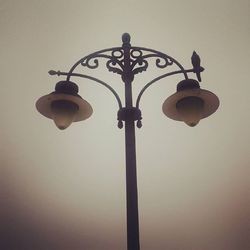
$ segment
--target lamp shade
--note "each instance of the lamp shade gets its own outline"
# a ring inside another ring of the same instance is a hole
[[[72,82],[68,81],[62,81],[56,84],[56,91],[49,94],[45,95],[38,99],[36,103],[36,107],[39,112],[46,117],[54,120],[55,123],[59,129],[65,129],[73,122],[84,120],[90,117],[93,112],[91,105],[77,94],[78,90],[77,85]]]
[[[199,83],[195,80],[191,79],[187,79],[180,82],[177,86],[177,92],[166,99],[163,105],[162,109],[164,114],[171,119],[179,121],[183,121],[187,124],[192,127],[196,125],[199,121],[201,119],[205,118],[209,116],[217,110],[219,106],[219,100],[217,96],[211,92],[207,90],[200,88]]]

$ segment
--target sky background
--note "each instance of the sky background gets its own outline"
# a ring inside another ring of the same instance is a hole
[[[46,74],[50,69],[66,71],[80,58],[97,50],[121,45],[121,35],[125,32],[130,32],[132,45],[157,49],[175,58],[186,68],[191,68],[191,56],[194,50],[200,55],[203,68],[201,87],[212,91],[219,97],[221,104],[217,112],[193,128],[167,118],[162,112],[162,105],[165,99],[175,92],[176,84],[182,80],[182,76],[174,76],[160,81],[147,90],[141,100],[141,106],[143,127],[136,130],[141,250],[250,250],[250,174],[250,157],[249,142],[250,138],[249,77],[250,53],[250,0],[212,0],[208,1],[130,0],[90,0],[52,1],[22,0],[0,0],[0,70],[1,74],[0,109],[1,116],[0,131],[0,192],[1,200],[0,218],[3,230],[0,250],[126,250],[126,223],[124,131],[117,128],[117,106],[115,98],[103,87],[88,80],[72,78],[80,88],[80,95],[92,105],[94,113],[88,120],[73,124],[65,131],[58,130],[52,121],[40,115],[35,108],[35,103],[39,97],[52,92],[57,81],[64,79]],[[82,66],[75,70],[80,73],[86,72],[109,83],[123,97],[124,86],[119,76],[107,71],[103,62],[97,70],[86,71]],[[152,60],[147,71],[136,76],[133,87],[134,99],[145,84],[158,75],[177,68],[156,69]]]

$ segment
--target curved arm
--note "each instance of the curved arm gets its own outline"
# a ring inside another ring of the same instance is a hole
[[[167,73],[160,76],[156,78],[155,78],[145,85],[142,89],[138,95],[136,102],[136,108],[140,108],[139,107],[140,100],[142,95],[148,87],[149,87],[154,83],[157,81],[158,81],[166,77],[177,74],[182,73],[186,76],[188,72],[192,72],[195,70],[191,69],[187,70],[182,69],[184,70],[180,70]]]
[[[70,80],[70,77],[73,76],[73,72],[77,66],[86,60],[86,59],[96,57],[94,56],[98,56],[98,54],[110,51],[115,51],[123,49],[120,47],[112,47],[114,48],[110,48],[97,51],[86,56],[77,61],[70,69],[67,75],[67,80]],[[106,56],[102,56],[102,57],[106,57],[107,58]]]
[[[48,74],[52,75],[56,75],[57,74],[58,76],[63,75],[67,76],[67,80],[68,79],[72,76],[74,76],[88,79],[96,82],[99,83],[109,89],[114,95],[118,103],[119,109],[122,109],[122,103],[120,98],[116,91],[109,85],[103,81],[91,76],[77,73],[67,72],[69,73],[65,72],[55,71],[52,70],[48,72],[50,73]]]

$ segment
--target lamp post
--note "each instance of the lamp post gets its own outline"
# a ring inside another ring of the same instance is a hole
[[[122,37],[123,46],[100,50],[82,58],[74,64],[68,72],[53,71],[49,71],[50,75],[66,76],[66,80],[60,81],[56,84],[55,91],[38,99],[36,106],[37,110],[43,115],[53,120],[59,129],[65,129],[73,122],[81,121],[90,117],[93,111],[89,103],[83,99],[78,94],[78,86],[71,81],[71,77],[78,77],[88,79],[96,82],[104,86],[110,90],[116,98],[118,105],[118,127],[122,129],[125,124],[126,165],[126,192],[127,214],[127,250],[140,250],[139,233],[138,206],[137,184],[136,163],[135,130],[135,122],[138,128],[142,127],[141,118],[141,112],[139,108],[141,98],[146,89],[156,82],[171,75],[181,74],[185,77],[177,86],[177,92],[166,99],[162,108],[165,115],[177,121],[183,121],[191,127],[195,126],[199,121],[215,112],[219,106],[219,100],[216,95],[209,91],[200,88],[199,83],[201,80],[200,73],[205,69],[200,66],[200,57],[194,52],[191,59],[193,67],[190,69],[185,69],[176,59],[156,50],[140,47],[131,46],[130,41],[130,34],[124,33]],[[120,75],[125,87],[125,101],[124,107],[120,98],[116,91],[108,84],[101,80],[91,76],[74,72],[79,65],[90,69],[94,69],[98,68],[100,59],[106,60],[106,68],[110,71]],[[177,66],[177,70],[165,73],[155,78],[144,86],[137,97],[135,105],[133,104],[132,91],[132,83],[136,74],[148,70],[149,59],[155,58],[155,66],[160,69],[166,69],[173,65]],[[195,73],[198,80],[188,79],[188,73]]]

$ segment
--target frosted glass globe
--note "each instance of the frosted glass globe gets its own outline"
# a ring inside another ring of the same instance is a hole
[[[71,123],[73,122],[75,118],[79,108],[78,105],[73,102],[66,100],[56,100],[51,103],[51,108],[53,116],[54,117],[52,117],[57,127],[62,130],[65,129],[70,126]]]
[[[203,115],[204,101],[200,98],[196,96],[190,96],[182,99],[177,102],[176,107],[181,116],[183,121],[188,125],[192,127],[193,127],[198,124]]]

